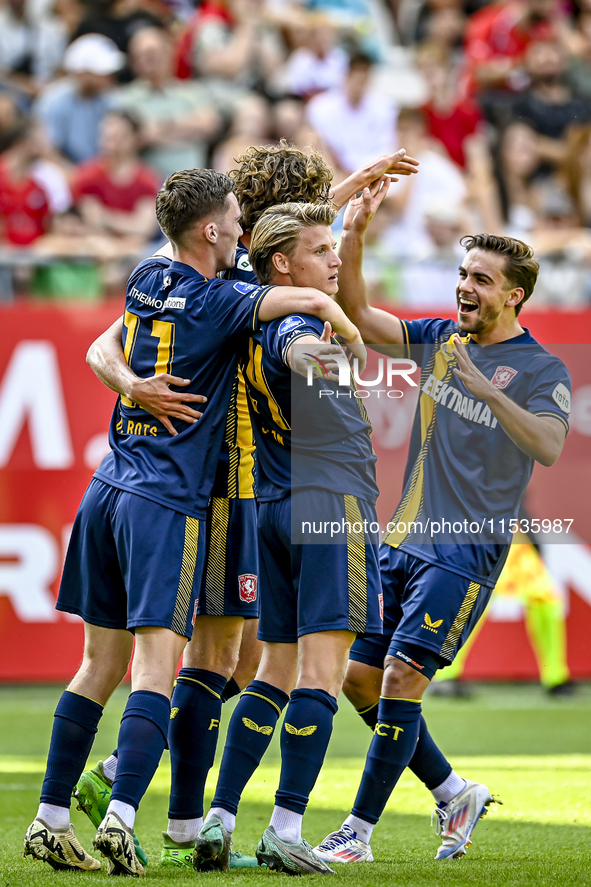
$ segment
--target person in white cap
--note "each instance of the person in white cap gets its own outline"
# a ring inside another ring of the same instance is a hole
[[[100,124],[104,115],[112,106],[113,75],[123,67],[126,57],[109,38],[99,34],[87,34],[74,41],[65,52],[62,65],[68,76],[48,86],[34,105],[34,112],[45,125],[50,142],[68,161],[79,163],[96,155],[98,151],[98,136]]]

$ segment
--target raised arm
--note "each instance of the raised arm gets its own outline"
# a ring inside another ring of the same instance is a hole
[[[119,319],[94,341],[88,350],[86,360],[97,376],[104,385],[124,396],[159,419],[172,436],[176,436],[177,432],[169,418],[180,419],[192,425],[201,417],[202,413],[190,407],[187,403],[205,403],[208,399],[201,395],[172,391],[169,386],[185,387],[191,381],[165,373],[144,379],[137,376],[129,366],[125,357],[122,345],[123,317]]]
[[[406,155],[406,150],[402,148],[390,155],[383,155],[375,161],[356,171],[334,187],[331,196],[332,202],[338,207],[342,207],[359,192],[370,186],[385,175],[393,177],[396,182],[398,176],[408,176],[418,172],[419,161]]]
[[[372,307],[369,303],[364,279],[362,273],[363,247],[364,235],[368,225],[386,195],[390,183],[388,179],[382,178],[369,188],[365,188],[361,196],[350,201],[344,216],[344,226],[339,251],[339,256],[343,263],[339,271],[339,290],[336,297],[338,302],[361,332],[364,342],[377,345],[404,343],[402,324],[398,318],[388,312]]]

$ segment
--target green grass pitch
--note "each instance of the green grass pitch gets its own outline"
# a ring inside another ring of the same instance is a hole
[[[438,841],[429,825],[432,797],[412,774],[404,774],[371,841],[376,863],[340,866],[331,883],[345,882],[352,887],[422,887],[426,885],[488,885],[583,887],[591,882],[591,686],[582,686],[575,697],[550,701],[537,686],[479,686],[471,702],[426,698],[424,708],[431,731],[459,773],[486,785],[505,802],[479,822],[466,858],[456,862],[434,862]],[[106,882],[106,873],[57,873],[41,862],[22,858],[22,838],[36,811],[54,710],[60,687],[0,687],[0,887],[81,885],[85,882]],[[328,757],[304,821],[304,835],[314,844],[341,823],[352,803],[371,733],[342,698]],[[159,871],[160,831],[165,828],[170,766],[165,757],[138,814],[137,832],[151,859],[146,881],[159,884],[200,880],[210,887],[222,884],[222,878],[234,884],[271,885],[288,877],[264,870],[200,875],[186,871]],[[246,791],[235,835],[235,849],[252,853],[269,817],[278,774],[278,748],[275,740],[264,762]],[[90,763],[107,756],[116,744],[117,724],[128,692],[120,689],[110,703],[101,724]],[[87,819],[72,806],[72,819],[83,844],[90,850],[94,830]],[[210,801],[216,773],[211,772],[206,801]],[[230,706],[226,706],[223,720],[227,722]]]

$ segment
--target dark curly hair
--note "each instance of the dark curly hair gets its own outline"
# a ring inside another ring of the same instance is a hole
[[[242,226],[245,231],[251,231],[259,218],[266,209],[286,202],[305,203],[328,203],[330,187],[333,177],[333,172],[317,151],[303,152],[282,139],[278,146],[254,146],[234,159],[241,166],[230,171],[229,175],[234,183],[236,195],[242,211]]]
[[[467,235],[461,238],[460,243],[467,251],[474,249],[481,249],[501,254],[506,258],[505,266],[503,272],[506,280],[513,287],[523,288],[524,296],[521,302],[515,306],[516,317],[525,303],[532,295],[539,272],[539,265],[534,256],[534,249],[522,241],[511,237],[483,233],[476,235]]]

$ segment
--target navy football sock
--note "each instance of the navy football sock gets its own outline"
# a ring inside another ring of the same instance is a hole
[[[230,722],[215,795],[211,807],[221,807],[236,815],[240,799],[245,786],[258,766],[272,738],[275,726],[289,698],[285,692],[265,682],[253,680],[243,693],[232,715]]]
[[[103,707],[93,700],[67,690],[62,695],[55,710],[53,727],[48,756],[46,773],[40,798],[41,802],[69,808],[72,792],[82,773],[91,750],[98,727],[98,723],[103,713]]]
[[[240,686],[232,676],[227,682],[222,693],[222,702],[226,702],[235,696],[240,694],[241,690]]]
[[[222,694],[227,682],[224,676],[207,670],[192,668],[182,668],[177,679],[171,701],[171,717],[169,731],[169,742],[171,762],[171,789],[168,818],[178,820],[191,820],[203,816],[203,798],[206,779],[214,760],[219,732],[222,704]]]
[[[131,693],[122,717],[118,740],[118,764],[111,799],[129,804],[136,810],[157,768],[165,746],[170,714],[170,701],[167,696],[151,691],[139,690]]]
[[[369,707],[361,710],[356,710],[359,715],[362,719],[371,729],[373,731],[377,723],[378,717],[378,710],[379,702],[378,702]]]
[[[305,811],[310,794],[314,786],[323,763],[332,731],[334,715],[338,708],[336,699],[324,690],[303,688],[294,690],[291,695],[281,734],[281,771],[279,787],[275,797],[276,805],[302,815]]]
[[[430,790],[436,788],[446,780],[452,771],[452,767],[434,741],[429,732],[423,716],[421,714],[418,741],[414,754],[409,764],[409,768],[426,786]]]
[[[373,824],[377,823],[400,776],[409,763],[415,752],[419,730],[421,711],[420,702],[412,700],[381,698],[378,711],[378,721],[368,753],[360,785],[352,812],[357,817]]]

